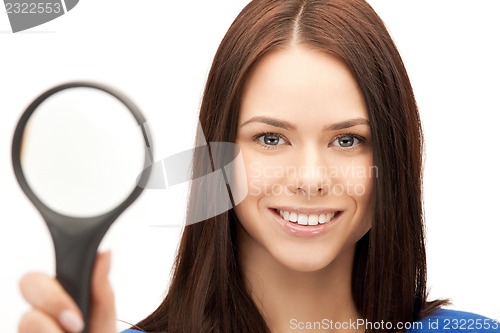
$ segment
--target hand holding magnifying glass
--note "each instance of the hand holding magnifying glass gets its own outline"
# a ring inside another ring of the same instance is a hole
[[[151,168],[147,168],[152,160],[151,140],[147,133],[144,118],[138,108],[125,96],[112,88],[99,84],[84,82],[74,82],[55,87],[42,94],[30,105],[22,116],[15,131],[12,147],[12,158],[15,174],[22,189],[39,211],[47,224],[54,243],[56,262],[56,278],[80,309],[85,323],[89,323],[92,272],[99,243],[110,226],[127,207],[131,205],[140,194],[149,177]],[[48,283],[48,290],[55,285]],[[87,324],[83,332],[88,332]]]

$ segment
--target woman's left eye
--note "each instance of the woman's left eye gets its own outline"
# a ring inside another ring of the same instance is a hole
[[[256,140],[261,144],[265,146],[272,147],[278,146],[283,144],[287,142],[279,135],[274,133],[266,133],[260,135],[256,137]]]
[[[355,146],[359,144],[361,141],[359,138],[354,135],[342,135],[338,137],[333,141],[332,145],[343,148],[350,148]]]

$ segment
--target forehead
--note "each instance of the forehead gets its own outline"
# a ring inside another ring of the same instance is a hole
[[[260,115],[279,115],[285,118],[292,118],[300,114],[323,119],[342,121],[346,118],[361,117],[368,118],[365,102],[355,79],[347,66],[340,60],[325,53],[300,46],[292,46],[285,49],[273,51],[261,59],[256,65],[248,77],[244,89],[239,122],[243,122],[248,118]]]

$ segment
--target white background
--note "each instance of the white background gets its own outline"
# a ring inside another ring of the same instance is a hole
[[[17,119],[32,99],[47,88],[69,80],[84,79],[107,83],[127,93],[145,113],[156,144],[155,155],[158,160],[192,146],[201,94],[211,60],[220,41],[231,22],[247,1],[242,0],[166,1],[82,0],[73,10],[56,20],[22,33],[12,34],[3,6],[0,15],[0,332],[15,332],[20,315],[28,308],[18,292],[18,280],[27,271],[38,270],[53,274],[53,249],[45,224],[18,186],[11,167],[10,146]],[[425,198],[429,272],[428,279],[432,297],[450,297],[454,302],[453,307],[500,319],[500,287],[498,282],[500,269],[499,166],[500,66],[499,62],[500,6],[497,1],[422,1],[370,0],[387,25],[398,46],[410,76],[420,108],[426,139]],[[164,190],[149,190],[113,225],[102,246],[113,250],[111,278],[117,297],[118,319],[134,323],[153,311],[164,296],[184,214],[185,188],[177,187]]]

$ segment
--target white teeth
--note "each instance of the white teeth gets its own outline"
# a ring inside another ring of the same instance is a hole
[[[315,214],[308,215],[300,213],[283,211],[279,210],[279,214],[281,215],[284,220],[302,225],[312,225],[323,224],[331,220],[335,215],[335,213]]]
[[[298,214],[298,224],[304,225],[308,225],[308,216],[304,214]]]
[[[309,215],[308,220],[308,224],[311,225],[316,225],[318,224],[319,216],[317,215]]]

